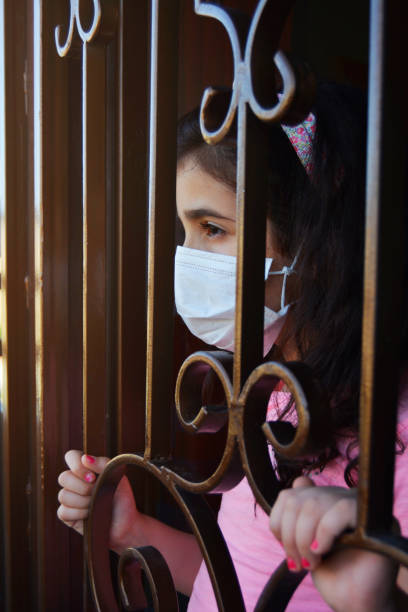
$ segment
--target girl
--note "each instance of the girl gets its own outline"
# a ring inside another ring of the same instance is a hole
[[[364,213],[365,108],[360,98],[350,90],[331,85],[320,86],[313,115],[296,128],[254,126],[250,129],[269,129],[268,215],[266,245],[265,321],[264,352],[269,359],[278,352],[280,360],[300,360],[308,364],[324,386],[330,400],[326,440],[308,457],[293,463],[274,457],[278,474],[288,488],[280,494],[268,519],[260,510],[254,513],[254,499],[246,479],[231,491],[224,493],[218,519],[238,573],[247,611],[253,609],[267,579],[285,556],[290,570],[310,569],[310,573],[298,588],[287,609],[316,612],[330,609],[351,611],[404,609],[404,591],[408,591],[408,574],[404,568],[398,572],[398,589],[393,587],[396,570],[394,564],[376,554],[350,549],[323,560],[338,535],[356,523],[356,496],[354,486],[358,477],[356,441],[359,397]],[[225,350],[233,350],[233,305],[220,316],[205,307],[214,302],[209,281],[196,307],[190,297],[202,269],[233,267],[237,241],[235,218],[236,135],[233,128],[223,142],[211,147],[202,142],[197,111],[180,121],[178,139],[177,211],[185,231],[184,246],[176,252],[175,283],[177,309],[194,334]],[[178,590],[191,596],[189,611],[216,610],[209,578],[195,539],[138,512],[128,482],[124,477],[116,492],[110,537],[112,549],[120,553],[128,546],[152,545],[163,552]],[[82,455],[80,451],[69,451],[65,457],[69,470],[60,474],[59,518],[82,534],[96,473],[101,473],[108,459]],[[394,513],[399,520],[403,534],[408,534],[408,488],[402,476],[407,465],[407,453],[400,452],[397,457]],[[408,441],[408,378],[402,366],[408,355],[406,325],[401,345],[401,382],[398,435],[401,452]],[[269,419],[292,418],[285,391],[273,394],[268,409]],[[194,274],[189,276],[193,261]]]

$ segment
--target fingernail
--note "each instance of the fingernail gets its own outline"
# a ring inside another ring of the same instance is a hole
[[[87,482],[93,482],[95,479],[95,475],[91,472],[87,472],[84,477]]]
[[[313,551],[317,550],[319,546],[319,544],[317,540],[313,540],[313,541],[310,546],[310,549]]]
[[[308,560],[304,558],[301,559],[301,564],[303,568],[308,569],[310,568],[310,564]]]
[[[291,558],[287,558],[287,565],[289,570],[296,570],[297,568],[296,562]]]
[[[90,455],[85,455],[85,457],[86,461],[93,464],[94,462],[95,464],[95,457],[94,457]]]

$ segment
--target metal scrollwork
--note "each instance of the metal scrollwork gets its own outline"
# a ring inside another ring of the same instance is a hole
[[[87,531],[88,559],[90,571],[90,580],[97,608],[103,612],[115,612],[119,610],[118,602],[111,582],[106,579],[109,574],[109,536],[113,495],[122,477],[128,470],[137,469],[146,471],[168,491],[182,512],[192,532],[195,536],[202,550],[203,556],[209,568],[216,599],[220,610],[231,610],[241,612],[245,610],[238,581],[230,555],[215,516],[203,497],[178,487],[171,470],[157,466],[140,456],[127,454],[118,456],[109,462],[104,471],[100,476],[93,492]],[[132,609],[143,609],[144,595],[139,575],[135,586],[132,582],[132,597],[126,593],[125,576],[126,569],[143,570],[151,589],[155,609],[176,610],[175,592],[168,566],[160,553],[152,547],[143,547],[136,549],[128,549],[122,554],[119,564],[119,587],[120,597],[125,606],[132,604]],[[228,589],[223,588],[224,583],[228,584]]]
[[[327,413],[325,397],[318,383],[304,364],[296,362],[284,364],[269,362],[259,365],[249,376],[237,401],[233,402],[230,376],[232,355],[221,351],[194,353],[186,359],[180,370],[176,385],[176,408],[180,422],[189,433],[216,432],[222,426],[227,426],[227,438],[223,455],[213,474],[198,484],[176,474],[173,476],[178,484],[196,492],[225,491],[237,485],[245,473],[258,501],[268,514],[274,499],[281,488],[272,465],[268,448],[269,444],[280,454],[289,458],[306,455],[312,446],[319,445],[323,434],[321,423]],[[294,405],[295,423],[284,421],[266,421],[269,400],[277,385],[284,383],[286,394]],[[217,400],[212,399],[208,386],[218,395]],[[237,442],[241,458],[237,461]],[[216,380],[220,384],[217,394]]]
[[[234,412],[232,405],[232,386],[231,382],[232,362],[233,358],[231,354],[223,351],[197,352],[188,357],[182,365],[180,369],[176,384],[175,400],[177,413],[181,424],[190,433],[215,432],[225,425],[227,429],[227,437],[223,455],[214,473],[201,482],[193,482],[177,474],[173,475],[175,482],[193,492],[223,492],[237,485],[244,475],[240,462],[235,441],[236,427]]]
[[[70,5],[70,17],[67,35],[65,43],[61,44],[61,25],[58,25],[55,29],[55,42],[58,53],[63,58],[68,52],[71,46],[74,34],[75,26],[76,25],[78,33],[83,43],[85,44],[90,42],[96,34],[100,26],[101,18],[101,5],[100,0],[93,0],[93,17],[92,22],[88,30],[84,29],[81,22],[80,11],[80,4],[81,0],[71,0]]]
[[[206,111],[213,98],[217,95],[217,90],[210,87],[205,90],[202,101],[200,115],[201,128],[204,139],[210,144],[214,144],[220,141],[227,133],[235,116],[239,104],[248,103],[255,115],[263,121],[280,121],[287,112],[295,96],[295,73],[284,53],[278,50],[274,54],[275,65],[282,79],[282,93],[273,106],[265,108],[259,103],[254,92],[253,77],[253,64],[261,59],[257,57],[254,51],[256,34],[261,22],[264,11],[271,10],[268,0],[261,0],[258,4],[251,22],[247,38],[244,34],[238,17],[227,9],[222,9],[210,3],[199,0],[195,0],[195,10],[197,14],[214,18],[221,22],[228,34],[231,44],[234,68],[234,76],[231,99],[227,113],[221,125],[215,130],[208,129],[206,123]],[[272,7],[278,20],[282,18],[283,23],[292,2],[286,2],[285,9],[279,13],[277,3]]]
[[[225,579],[225,565],[230,573],[228,593],[237,598],[232,609],[241,610],[241,594],[226,545],[216,522],[199,493],[211,491],[224,491],[233,487],[243,477],[242,464],[258,501],[267,513],[281,487],[271,465],[267,440],[290,457],[307,449],[307,442],[314,427],[307,408],[320,400],[319,390],[313,387],[309,374],[302,364],[283,365],[271,362],[263,364],[252,373],[244,386],[238,405],[231,405],[230,385],[228,374],[228,353],[219,351],[220,360],[216,359],[217,352],[207,353],[202,352],[191,355],[182,366],[177,384],[178,415],[189,431],[196,433],[213,428],[210,417],[199,400],[195,405],[199,416],[194,416],[194,400],[204,395],[197,394],[210,371],[221,377],[228,404],[229,431],[224,455],[214,474],[201,483],[190,482],[164,465],[158,466],[138,455],[121,455],[111,461],[98,481],[91,508],[88,533],[89,558],[94,595],[101,609],[108,602],[107,610],[117,610],[112,588],[105,580],[108,564],[108,542],[102,539],[109,533],[110,513],[114,492],[126,468],[136,467],[149,471],[173,496],[200,544],[211,575],[219,609],[230,609],[223,598],[229,596],[217,581],[218,575]],[[124,570],[135,560],[146,572],[155,603],[173,601],[168,569],[158,552],[153,550],[148,560],[145,551],[129,549],[122,556],[119,569],[120,596],[126,605],[129,601],[124,584]],[[295,399],[298,418],[298,424],[289,441],[269,431],[270,424],[265,423],[266,408],[271,394],[280,380],[285,382]],[[303,578],[304,572],[293,578],[284,563],[267,584],[258,604],[257,610],[266,610],[272,597],[276,610],[283,610],[292,592]],[[132,592],[138,583],[138,602],[143,601],[143,591],[139,577],[134,581]],[[186,377],[186,372],[193,367],[206,367],[196,376]],[[241,451],[241,459],[238,463],[235,453],[237,440]],[[159,580],[163,572],[165,584],[159,587]],[[218,564],[224,568],[222,572],[218,573]],[[210,427],[204,425],[209,417]],[[221,424],[216,423],[214,430]]]
[[[259,503],[268,515],[281,487],[271,463],[268,445],[272,446],[277,453],[288,458],[305,456],[310,452],[310,448],[320,444],[324,429],[321,424],[325,422],[326,399],[321,387],[304,364],[297,362],[282,364],[274,362],[267,362],[257,367],[250,375],[243,388],[240,398],[242,409],[242,434],[239,439],[242,460],[249,483]],[[265,417],[270,398],[277,385],[283,383],[285,390],[283,397],[284,409],[287,403],[293,404],[293,410],[289,420],[266,421]]]
[[[212,432],[216,431],[225,424],[227,412],[232,400],[231,368],[232,364],[232,354],[215,350],[214,352],[197,352],[186,359],[180,369],[176,385],[176,408],[181,423],[189,433],[201,432]],[[220,383],[222,391],[222,398],[213,399],[210,395],[214,395],[215,380]],[[207,387],[207,398],[203,397],[202,391]],[[198,414],[194,414],[197,404],[201,406]]]
[[[141,581],[141,572],[143,571],[147,579],[152,597],[153,602],[154,612],[160,611],[160,602],[166,601],[166,610],[169,612],[178,612],[178,604],[177,595],[171,575],[165,560],[159,551],[153,547],[149,546],[137,548],[128,548],[120,556],[118,571],[120,597],[123,605],[126,610],[142,610],[147,607],[147,603],[143,587]],[[126,578],[132,582],[132,595],[128,595]],[[138,588],[134,589],[137,583]]]

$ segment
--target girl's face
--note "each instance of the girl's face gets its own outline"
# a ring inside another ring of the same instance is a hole
[[[188,158],[179,165],[177,173],[177,212],[185,231],[184,247],[229,255],[236,255],[237,234],[236,229],[236,205],[235,192],[223,183],[217,180],[201,169],[193,159]],[[274,275],[267,278],[265,292],[265,304],[270,308],[277,311],[280,309],[280,302],[282,286],[282,275]],[[274,247],[272,224],[268,219],[267,225],[266,248],[266,256],[273,258],[271,270],[279,270],[289,263],[278,255]]]

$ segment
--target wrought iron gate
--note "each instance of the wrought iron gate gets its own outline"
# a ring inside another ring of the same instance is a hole
[[[173,279],[175,167],[179,30],[186,4],[177,0],[57,0],[0,2],[1,67],[0,106],[2,341],[4,366],[1,409],[2,459],[2,605],[5,610],[69,610],[92,609],[82,569],[75,563],[81,556],[79,539],[56,521],[56,476],[67,448],[84,448],[97,455],[117,455],[99,479],[86,536],[90,582],[99,610],[120,609],[110,578],[108,543],[109,508],[115,487],[128,466],[153,500],[155,480],[176,502],[202,547],[220,610],[244,610],[242,597],[229,554],[216,521],[201,495],[231,488],[245,472],[259,505],[268,513],[278,489],[266,448],[268,440],[284,454],[296,456],[317,424],[309,420],[308,403],[316,401],[314,388],[300,364],[261,363],[263,295],[262,263],[265,247],[257,237],[267,214],[262,205],[262,173],[252,171],[261,158],[261,143],[253,141],[245,126],[250,113],[266,121],[280,121],[291,104],[299,81],[277,45],[294,1],[266,0],[243,3],[254,10],[249,31],[244,35],[234,15],[218,3],[194,1],[196,15],[218,21],[232,50],[234,79],[231,104],[223,124],[215,133],[206,128],[206,106],[215,92],[206,91],[202,104],[203,131],[208,143],[223,137],[235,114],[238,122],[238,168],[237,213],[239,230],[237,305],[234,358],[223,352],[199,352],[189,356],[179,370],[175,389],[177,418],[191,435],[227,429],[219,463],[206,478],[190,480],[172,464],[174,417],[169,407],[174,405],[174,340]],[[361,409],[359,509],[358,529],[342,543],[379,551],[408,566],[408,541],[391,533],[397,362],[395,351],[400,330],[404,260],[393,255],[405,238],[395,230],[403,227],[406,151],[405,131],[393,129],[396,121],[403,126],[405,96],[395,89],[396,65],[402,70],[400,4],[372,0],[370,12],[370,56],[366,250]],[[267,398],[278,380],[284,380],[296,399],[299,425],[292,443],[279,442],[263,422]],[[164,610],[176,608],[174,588],[153,550],[126,553],[118,566],[120,575],[141,563]],[[282,566],[271,580],[259,602],[259,609],[284,609],[288,597],[303,575],[294,577]],[[255,94],[268,76],[265,58],[273,56],[284,85],[281,101],[264,108]],[[201,384],[208,374],[220,382],[224,393],[225,410],[201,406]],[[394,408],[384,415],[383,402]]]

